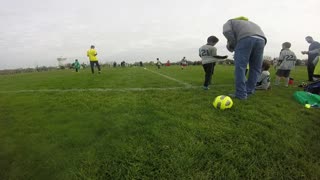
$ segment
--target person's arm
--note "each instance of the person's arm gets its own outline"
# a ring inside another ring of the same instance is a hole
[[[87,57],[89,57],[89,51],[87,51]]]
[[[320,56],[318,56],[313,60],[312,64],[313,63],[315,67],[319,61],[320,57]]]
[[[278,59],[276,64],[275,69],[278,69],[281,65],[284,59],[284,55],[283,51],[281,51]]]
[[[320,47],[319,49],[315,49],[311,51],[308,51],[308,55],[319,54],[320,54]]]
[[[211,47],[210,50],[210,56],[214,57],[215,56],[217,55],[217,49],[215,47]]]
[[[235,48],[236,43],[236,39],[235,34],[232,27],[232,20],[229,20],[228,22],[224,24],[223,29],[223,35],[226,37],[227,41],[227,47],[228,51],[233,52]]]
[[[217,55],[212,57],[219,59],[225,59],[229,57],[227,56],[228,55],[222,56]]]

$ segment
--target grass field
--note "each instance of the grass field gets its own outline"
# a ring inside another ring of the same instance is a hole
[[[320,179],[320,109],[307,109],[293,100],[293,93],[300,89],[294,86],[288,87],[273,87],[271,91],[260,91],[245,101],[234,100],[234,107],[226,112],[213,109],[212,102],[216,96],[233,92],[233,67],[218,65],[213,78],[214,84],[208,92],[201,89],[204,74],[201,66],[190,66],[184,70],[174,66],[158,70],[154,67],[150,67],[146,70],[138,67],[126,68],[104,68],[102,74],[91,74],[88,69],[76,73],[68,70],[0,76],[0,179]],[[297,83],[307,78],[305,67],[300,67],[291,73]]]

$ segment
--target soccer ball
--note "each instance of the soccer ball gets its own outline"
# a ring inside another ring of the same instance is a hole
[[[220,109],[223,110],[231,108],[233,106],[233,102],[231,98],[229,96],[221,95],[219,97],[218,95],[215,99],[214,98],[213,105],[216,109]]]

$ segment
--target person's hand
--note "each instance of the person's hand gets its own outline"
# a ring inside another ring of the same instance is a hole
[[[226,47],[228,50],[228,51],[233,52],[234,50],[233,46],[232,48],[228,43]]]

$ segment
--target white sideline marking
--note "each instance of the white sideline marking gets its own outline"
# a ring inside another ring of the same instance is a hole
[[[162,91],[167,90],[186,89],[190,89],[194,87],[169,87],[167,88],[121,88],[117,89],[107,88],[97,88],[79,89],[75,88],[69,89],[47,89],[29,90],[23,90],[5,91],[0,91],[0,93],[19,93],[38,92],[113,92],[120,92],[139,91],[143,91],[158,90]]]
[[[191,86],[177,87],[157,88],[120,88],[116,89],[108,88],[93,88],[83,89],[79,88],[65,89],[46,89],[28,90],[24,90],[0,91],[1,94],[14,93],[34,93],[59,92],[117,92],[144,91],[153,91],[151,90],[160,91],[172,90],[187,89],[200,89],[203,87],[201,86],[193,86],[189,85]],[[212,85],[212,89],[214,89],[214,87],[229,87],[234,85],[232,84],[219,84],[215,85]]]
[[[143,69],[146,70],[155,74],[157,74],[161,76],[171,80],[177,82],[186,86],[187,87],[191,86],[192,88],[192,85],[188,83],[186,83],[177,79],[173,78],[168,76],[155,71],[150,70],[146,68]]]

